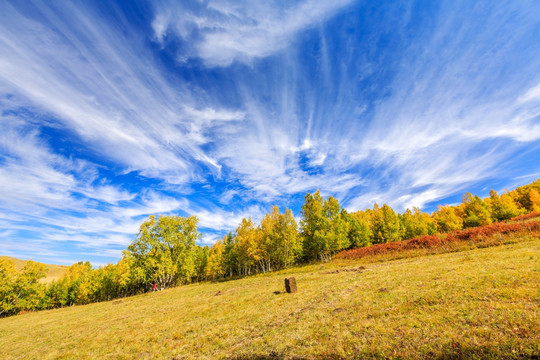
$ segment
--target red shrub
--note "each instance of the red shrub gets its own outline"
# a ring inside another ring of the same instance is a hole
[[[505,234],[523,231],[535,232],[536,236],[540,230],[540,221],[535,221],[524,223],[494,223],[489,225],[473,228],[455,231],[447,234],[431,235],[426,235],[408,240],[394,242],[374,245],[340,252],[335,257],[339,259],[354,259],[381,254],[397,252],[401,250],[430,249],[437,249],[449,244],[461,242],[470,242],[472,243],[479,242],[495,234]]]
[[[518,221],[531,219],[536,217],[540,217],[540,212],[534,212],[530,213],[517,216],[509,220],[512,221]]]

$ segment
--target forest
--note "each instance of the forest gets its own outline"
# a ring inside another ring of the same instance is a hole
[[[467,192],[463,197],[461,204],[440,206],[431,215],[415,207],[398,214],[387,204],[374,204],[373,208],[355,212],[347,212],[333,196],[325,198],[318,192],[306,194],[298,224],[289,208],[282,212],[275,206],[257,224],[250,218],[242,220],[235,231],[224,236],[209,247],[196,244],[201,237],[196,216],[185,217],[169,215],[151,216],[141,224],[138,235],[124,251],[121,261],[94,269],[89,262],[81,262],[71,265],[64,276],[48,285],[39,280],[47,275],[43,264],[30,261],[18,272],[13,263],[6,259],[0,260],[0,317],[11,316],[19,313],[109,300],[195,282],[222,280],[278,270],[316,261],[328,262],[340,251],[368,247],[372,245],[389,243],[497,223],[528,213],[540,211],[540,179],[500,195],[493,189],[485,199]]]

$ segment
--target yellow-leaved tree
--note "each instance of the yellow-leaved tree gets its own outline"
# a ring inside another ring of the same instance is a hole
[[[267,261],[267,254],[262,243],[262,238],[260,229],[255,224],[251,218],[243,219],[237,228],[235,237],[237,250],[236,254],[238,266],[238,273],[241,275],[249,275],[254,272],[257,266],[261,266],[263,272]]]

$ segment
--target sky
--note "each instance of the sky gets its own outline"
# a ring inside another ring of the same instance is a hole
[[[335,196],[346,209],[354,211],[386,203],[400,212],[413,205],[432,212],[438,204],[457,204],[466,190],[485,197],[491,188],[501,192],[540,178],[540,2],[536,1],[369,1],[335,0],[263,1],[224,0],[164,1],[4,1],[0,2],[0,254],[64,265],[87,260],[96,266],[118,261],[127,245],[136,238],[139,226],[150,214],[197,215],[202,236],[198,244],[209,245],[236,227],[244,216],[258,221],[274,205],[291,208],[298,219],[305,194],[319,189],[324,196]]]

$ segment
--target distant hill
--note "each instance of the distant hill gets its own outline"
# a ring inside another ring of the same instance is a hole
[[[59,265],[45,264],[41,264],[45,265],[48,272],[45,278],[41,279],[41,282],[46,283],[50,283],[54,280],[56,280],[66,273],[68,266]],[[23,268],[28,261],[29,260],[24,260],[12,257],[6,256],[0,256],[1,259],[6,259],[12,261],[15,265],[16,269],[19,270]]]

